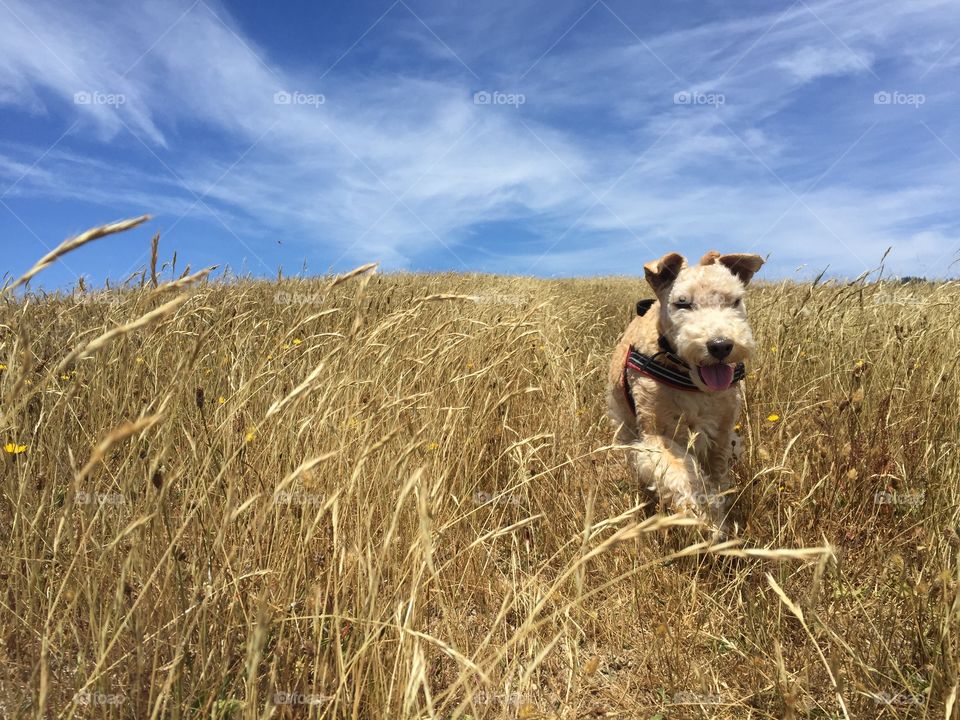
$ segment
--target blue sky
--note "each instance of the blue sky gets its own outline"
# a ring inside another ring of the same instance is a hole
[[[155,216],[150,224],[76,252],[40,277],[45,286],[71,286],[81,274],[95,283],[122,279],[146,263],[151,233],[160,230],[163,255],[177,250],[182,265],[226,264],[258,274],[337,271],[375,260],[388,270],[453,270],[556,276],[641,273],[644,262],[675,249],[693,258],[708,249],[769,253],[766,278],[807,277],[828,266],[836,275],[853,276],[877,265],[886,247],[893,248],[886,267],[898,274],[956,277],[960,247],[960,101],[955,80],[960,59],[960,3],[929,0],[755,2],[590,0],[575,2],[377,0],[278,3],[175,0],[142,3],[0,0],[0,270],[18,274],[59,241],[90,226],[143,213]]]

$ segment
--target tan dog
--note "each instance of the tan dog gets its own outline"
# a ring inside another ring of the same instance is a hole
[[[630,458],[644,487],[658,496],[662,504],[680,511],[690,511],[714,527],[721,536],[731,530],[727,518],[730,505],[728,471],[732,455],[740,449],[734,427],[741,405],[738,381],[744,374],[742,363],[750,357],[755,345],[747,320],[744,298],[746,285],[764,262],[760,256],[743,254],[722,255],[711,250],[696,266],[689,267],[682,256],[674,252],[644,266],[645,275],[657,298],[647,312],[631,321],[612,357],[608,389],[608,414],[618,429],[617,442],[631,445]]]

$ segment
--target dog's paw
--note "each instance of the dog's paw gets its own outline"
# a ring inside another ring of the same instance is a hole
[[[720,525],[715,527],[714,536],[714,541],[718,543],[739,539],[743,528],[739,520],[729,518],[725,518]]]
[[[732,431],[730,436],[731,440],[733,458],[737,461],[741,459],[743,452],[744,444],[740,435],[736,432]]]

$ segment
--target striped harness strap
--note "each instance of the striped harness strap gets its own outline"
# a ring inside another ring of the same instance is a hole
[[[657,362],[655,358],[662,354],[667,355],[668,359],[675,363],[686,364],[670,352],[658,353],[653,356],[645,355],[631,346],[626,359],[624,370],[631,369],[658,382],[680,390],[702,392],[700,388],[694,384],[687,373]],[[733,382],[738,382],[744,379],[746,373],[744,363],[738,363],[735,368]]]

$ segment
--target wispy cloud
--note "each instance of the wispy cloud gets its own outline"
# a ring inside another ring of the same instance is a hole
[[[958,102],[950,78],[949,26],[960,14],[950,3],[795,2],[751,16],[660,17],[653,33],[628,5],[559,6],[534,34],[488,10],[470,18],[448,12],[444,5],[386,4],[359,33],[323,51],[330,64],[281,56],[275,37],[259,36],[214,2],[153,2],[135,9],[2,0],[0,7],[0,102],[18,116],[77,128],[33,168],[44,142],[8,134],[0,152],[0,193],[16,182],[7,199],[64,197],[116,208],[118,204],[159,212],[161,226],[174,227],[183,215],[225,225],[255,253],[266,254],[265,238],[281,234],[295,250],[327,264],[382,259],[386,265],[566,274],[625,272],[624,254],[639,268],[650,254],[678,248],[694,254],[710,246],[771,252],[771,266],[786,274],[802,262],[856,275],[891,245],[904,273],[941,271],[958,239],[954,208],[960,162],[940,145],[960,145],[949,124]],[[923,94],[923,106],[876,102],[880,91]],[[502,101],[475,104],[474,92],[502,93]],[[537,14],[533,5],[520,5],[515,13]]]

